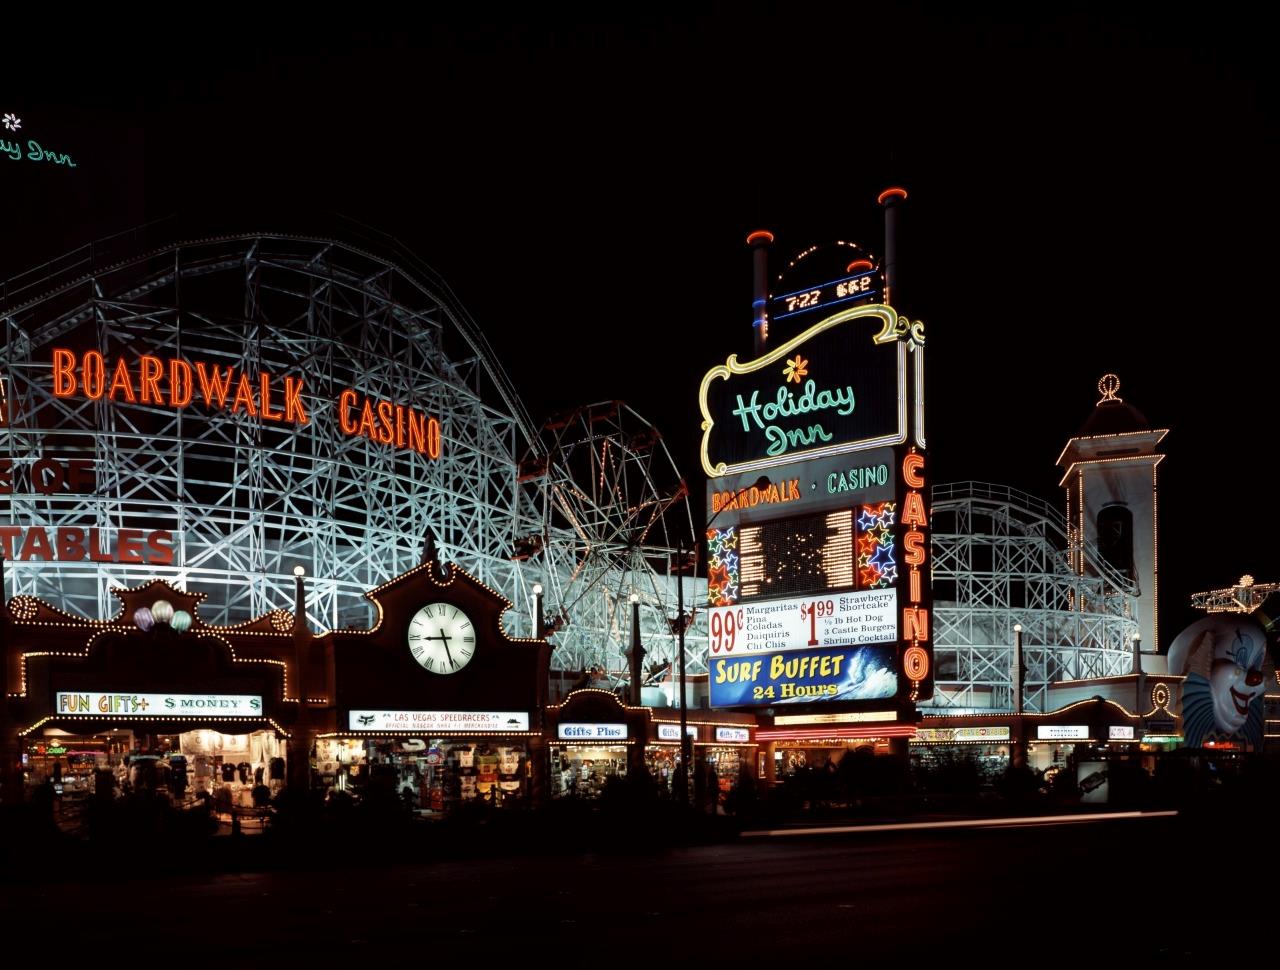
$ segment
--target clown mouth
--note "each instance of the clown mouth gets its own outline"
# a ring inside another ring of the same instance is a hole
[[[1235,706],[1239,714],[1243,716],[1248,714],[1248,708],[1252,695],[1242,694],[1233,688],[1229,688]]]

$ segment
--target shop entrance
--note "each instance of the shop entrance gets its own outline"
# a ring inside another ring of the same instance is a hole
[[[25,739],[24,780],[30,790],[48,785],[61,805],[74,805],[93,795],[122,798],[138,792],[165,795],[179,807],[207,798],[219,812],[265,807],[285,784],[286,746],[273,729],[230,735],[210,728],[175,732],[114,728],[91,734],[78,734],[51,726],[38,736]]]
[[[628,751],[625,745],[554,745],[551,751],[553,797],[568,797],[599,798],[610,778],[626,778]]]
[[[408,808],[425,815],[444,815],[462,805],[475,804],[509,808],[526,807],[529,794],[529,763],[526,745],[503,740],[461,741],[439,738],[323,738],[316,741],[316,763],[321,783],[334,792],[340,792],[358,799],[372,797],[397,798]]]

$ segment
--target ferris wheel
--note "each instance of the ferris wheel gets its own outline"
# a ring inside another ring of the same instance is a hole
[[[677,647],[672,622],[676,615],[678,566],[673,557],[682,539],[687,550],[693,533],[687,488],[659,432],[624,402],[609,401],[578,408],[550,419],[541,427],[538,450],[522,462],[520,479],[535,490],[542,515],[542,532],[518,544],[517,555],[528,559],[546,589],[546,617],[554,650],[552,667],[571,672],[599,666],[616,679],[625,675],[631,632],[631,595],[639,597],[642,638],[649,671],[659,671],[675,657]]]

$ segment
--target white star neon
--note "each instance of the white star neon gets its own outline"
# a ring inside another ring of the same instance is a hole
[[[21,119],[11,113],[5,113],[3,117],[3,123],[6,129],[13,131],[17,131],[21,126]]]

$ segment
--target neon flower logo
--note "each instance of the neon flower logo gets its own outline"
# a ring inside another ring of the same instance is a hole
[[[5,113],[3,117],[3,123],[5,128],[10,131],[16,131],[21,128],[21,120],[12,113]]]
[[[786,367],[784,369],[784,375],[788,383],[793,382],[799,384],[804,376],[808,375],[808,361],[804,360],[802,356],[798,354],[793,360],[788,360]]]

